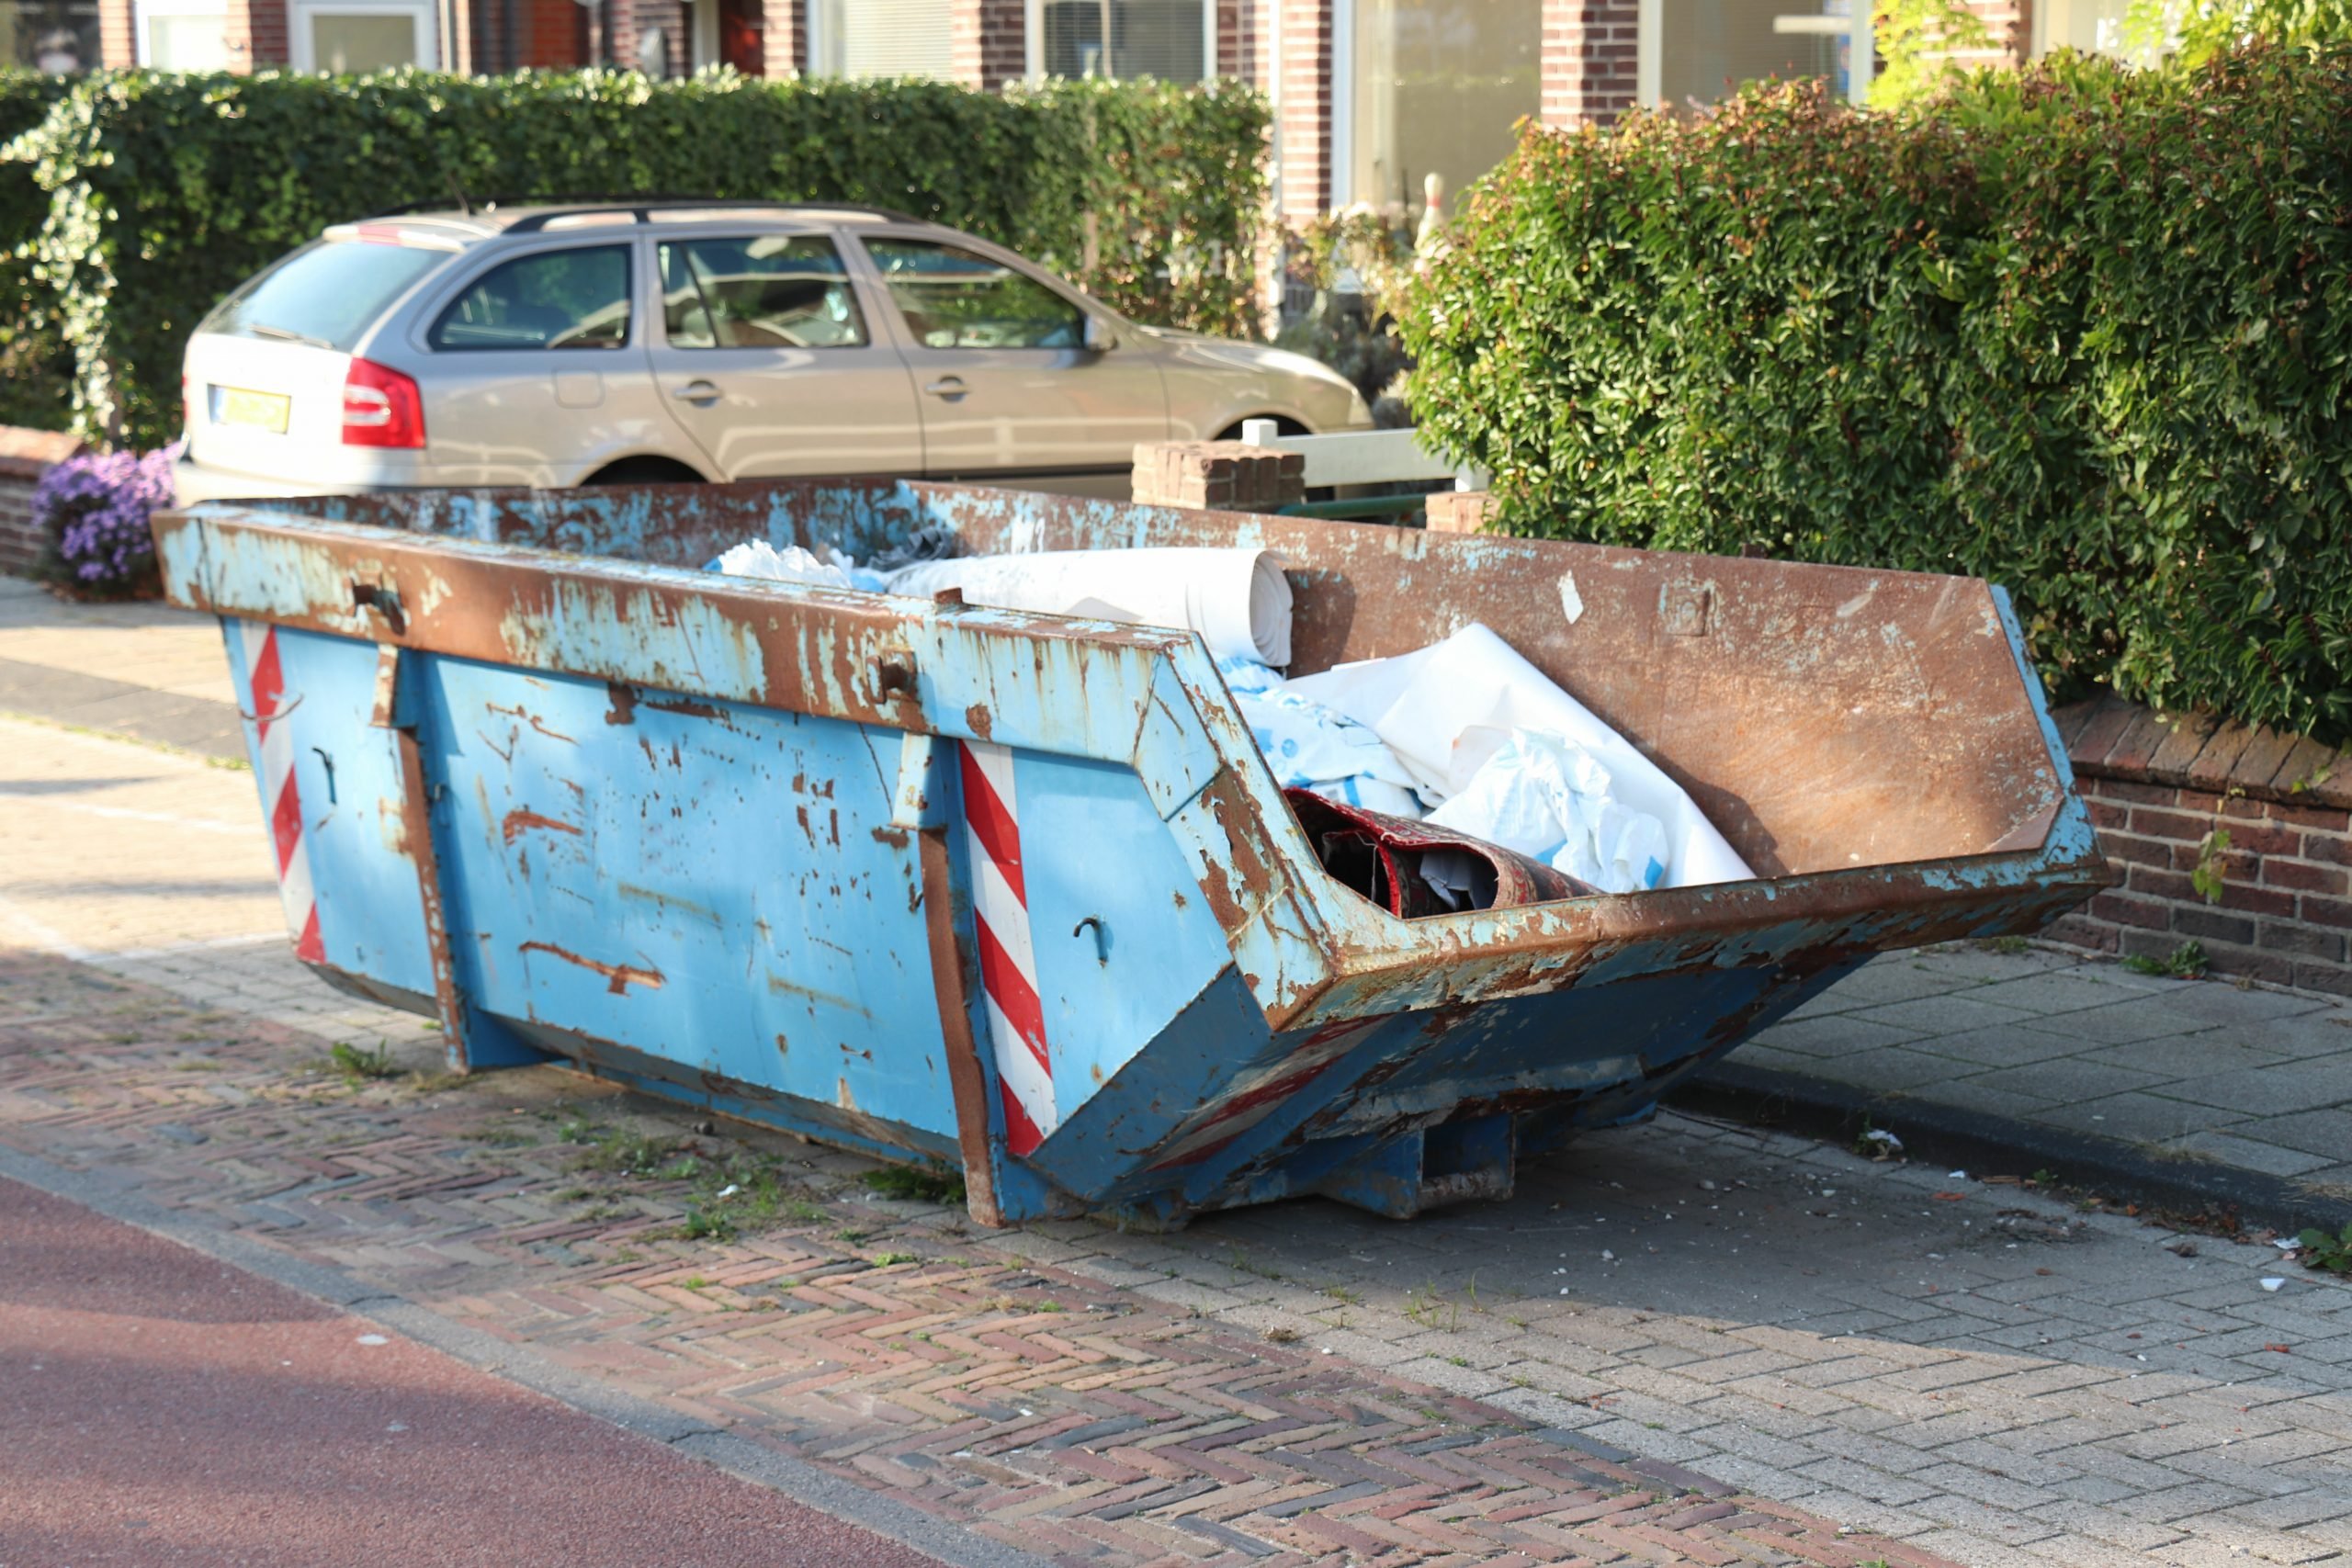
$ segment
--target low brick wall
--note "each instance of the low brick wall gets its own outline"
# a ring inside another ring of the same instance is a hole
[[[2352,995],[2352,753],[2336,752],[2307,740],[2204,717],[2160,715],[2136,705],[2107,699],[2060,709],[2054,716],[2105,852],[2124,880],[2050,929],[2054,940],[2101,952],[2163,958],[2188,940],[2199,942],[2215,972],[2341,995]],[[2218,901],[2209,902],[2191,879],[2216,829],[2229,833],[2228,849],[2214,859],[2223,883]]]
[[[43,545],[33,525],[31,508],[32,492],[48,468],[82,450],[84,445],[74,436],[0,425],[0,573],[28,576],[40,558]]]
[[[1275,452],[1239,442],[1203,442],[1140,444],[1135,447],[1131,495],[1136,503],[1197,509],[1271,513],[1304,501],[1304,458],[1297,454]]]

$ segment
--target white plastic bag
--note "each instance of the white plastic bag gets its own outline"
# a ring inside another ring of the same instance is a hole
[[[1665,872],[1657,886],[1683,886],[1752,879],[1754,874],[1680,788],[1650,761],[1484,626],[1472,625],[1438,645],[1396,658],[1362,661],[1288,682],[1289,687],[1368,726],[1390,747],[1431,799],[1460,795],[1514,730],[1555,737],[1587,753],[1607,776],[1607,796],[1627,812],[1653,818],[1661,825],[1666,840]],[[1456,821],[1454,828],[1487,838],[1488,832]]]
[[[707,569],[732,576],[846,588],[854,586],[850,572],[842,565],[825,560],[801,547],[792,545],[780,552],[765,541],[754,539],[732,547],[710,563]]]
[[[1629,809],[1612,795],[1611,775],[1586,750],[1555,736],[1513,729],[1470,777],[1464,790],[1429,814],[1429,820],[1543,861],[1555,869],[1611,894],[1657,887],[1666,875],[1668,849],[1664,825],[1654,816]]]
[[[1419,818],[1423,811],[1410,774],[1373,731],[1330,708],[1294,692],[1272,670],[1252,660],[1223,658],[1217,664],[1256,742],[1280,784],[1307,789],[1328,798],[1401,817]]]

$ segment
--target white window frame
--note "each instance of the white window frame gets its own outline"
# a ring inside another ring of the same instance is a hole
[[[153,64],[149,20],[157,17],[217,17],[220,20],[226,51],[233,56],[237,51],[225,46],[228,18],[228,0],[134,0],[134,37],[136,62],[142,67]]]
[[[442,69],[439,8],[432,0],[289,0],[288,10],[289,68],[307,73],[319,70],[311,22],[320,16],[391,16],[411,17],[416,44],[416,63],[421,69]]]
[[[721,63],[720,35],[718,24],[719,0],[684,0],[687,16],[687,74],[691,75],[706,68]]]
[[[1046,80],[1043,58],[1043,13],[1045,0],[1024,0],[1023,25],[1024,57],[1023,76],[1032,85]],[[1203,83],[1219,79],[1217,50],[1217,0],[1199,0],[1202,17],[1204,61]],[[1335,0],[1339,6],[1351,5],[1351,0]],[[1279,62],[1274,68],[1279,78]]]
[[[1866,107],[1875,67],[1874,6],[1870,0],[1849,0],[1851,15],[1845,18],[1793,14],[1775,19],[1801,25],[1775,28],[1776,33],[1845,33],[1849,42],[1849,102]],[[1657,107],[1663,96],[1663,0],[1637,0],[1636,106]],[[2041,6],[2035,6],[2035,27],[2040,28]],[[1839,23],[1843,26],[1820,26],[1824,23]]]

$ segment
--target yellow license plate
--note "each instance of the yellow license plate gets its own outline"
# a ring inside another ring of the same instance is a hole
[[[290,400],[287,395],[223,388],[217,389],[219,400],[215,423],[258,428],[276,434],[285,434],[288,424]]]

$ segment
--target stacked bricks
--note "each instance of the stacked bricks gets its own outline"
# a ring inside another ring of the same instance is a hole
[[[31,505],[33,491],[50,467],[83,450],[79,438],[61,434],[0,426],[0,572],[28,576],[43,554],[43,542],[34,525]]]
[[[1427,531],[1453,534],[1474,534],[1486,531],[1498,513],[1495,497],[1487,491],[1437,491],[1428,496],[1425,507]]]
[[[1238,442],[1138,444],[1134,453],[1133,500],[1138,504],[1241,512],[1274,512],[1304,501],[1303,455],[1274,451]]]
[[[2170,716],[2111,698],[2060,709],[2054,716],[2105,852],[2123,881],[2051,929],[2052,938],[2098,951],[2161,959],[2188,941],[2199,942],[2215,972],[2339,995],[2352,995],[2352,756],[2301,739],[2199,716]],[[2202,859],[2222,876],[2219,899],[2209,901],[2191,880]],[[2227,851],[2207,848],[2216,830],[2229,833]]]

